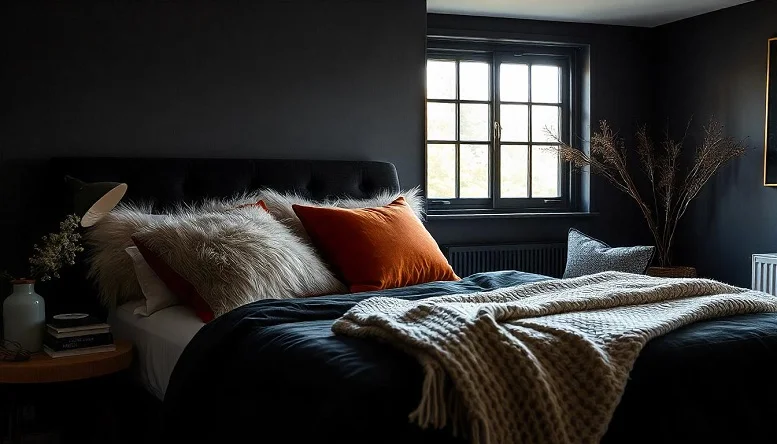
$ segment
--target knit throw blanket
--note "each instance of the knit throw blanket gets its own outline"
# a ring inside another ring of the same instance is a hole
[[[545,281],[479,293],[436,297],[419,301],[377,297],[360,302],[334,323],[333,331],[338,334],[382,340],[411,353],[423,366],[425,374],[420,404],[409,418],[423,427],[452,427],[454,434],[464,434],[475,444],[528,443],[597,443],[602,438],[626,385],[629,373],[641,349],[651,339],[696,321],[729,315],[777,311],[777,297],[704,279],[665,279],[614,272],[607,272],[573,279]]]

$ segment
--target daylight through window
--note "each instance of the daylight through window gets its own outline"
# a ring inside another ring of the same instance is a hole
[[[569,58],[564,56],[526,55],[504,52],[481,52],[431,51],[427,61],[427,193],[431,210],[522,208],[560,208],[568,203],[568,169],[550,147],[569,135],[570,99]]]

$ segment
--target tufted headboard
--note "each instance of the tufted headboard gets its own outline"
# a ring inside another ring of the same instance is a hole
[[[64,176],[68,174],[87,182],[104,181],[126,182],[129,189],[124,200],[150,202],[160,209],[179,202],[193,202],[206,197],[228,197],[240,192],[266,187],[282,191],[292,191],[317,200],[332,196],[361,198],[370,196],[382,190],[399,191],[400,187],[396,170],[393,164],[384,162],[362,161],[276,160],[250,159],[183,159],[161,158],[55,158],[50,161],[46,190],[58,190],[62,197],[50,196],[47,202],[51,219],[46,226],[55,226],[65,213],[72,211],[64,184]],[[66,271],[61,280],[51,281],[43,293],[61,296],[47,299],[48,311],[52,313],[71,311],[84,311],[104,315],[105,311],[96,304],[95,288],[85,279],[86,265],[81,261]]]
[[[162,207],[179,202],[192,202],[207,197],[227,197],[239,192],[266,187],[282,191],[293,191],[305,196],[319,200],[331,196],[363,198],[369,197],[382,190],[399,191],[400,186],[394,165],[386,162],[361,161],[228,159],[119,158],[56,158],[51,161],[51,177],[61,183],[66,173],[87,182],[103,181],[126,182],[129,186],[125,200],[150,201]]]

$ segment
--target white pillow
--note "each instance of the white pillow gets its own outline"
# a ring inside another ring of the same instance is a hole
[[[144,316],[149,316],[158,311],[163,309],[180,303],[178,299],[159,278],[153,270],[147,263],[136,246],[125,248],[126,253],[131,257],[138,283],[145,298],[145,304],[140,305],[134,310],[134,314]]]

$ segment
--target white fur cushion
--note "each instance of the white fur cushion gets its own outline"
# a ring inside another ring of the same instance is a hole
[[[423,220],[424,212],[424,200],[420,188],[416,188],[398,193],[383,192],[370,199],[333,199],[323,202],[316,202],[292,193],[281,193],[268,189],[245,193],[224,199],[208,199],[193,205],[184,205],[165,214],[151,214],[153,210],[151,205],[122,203],[87,231],[86,240],[90,250],[88,276],[96,281],[101,302],[108,307],[114,307],[131,300],[137,300],[145,298],[138,283],[132,260],[126,253],[125,249],[134,245],[131,236],[136,232],[168,217],[184,214],[190,215],[227,211],[241,205],[264,200],[271,214],[288,227],[301,239],[308,240],[308,235],[292,208],[293,204],[312,206],[330,206],[346,208],[362,208],[388,205],[401,195],[405,196],[406,201],[418,217]]]
[[[131,237],[135,232],[165,218],[167,216],[151,214],[151,206],[143,205],[120,204],[119,206],[99,220],[94,226],[87,230],[85,237],[89,250],[87,261],[89,265],[88,277],[94,280],[98,288],[99,297],[103,305],[110,307],[115,307],[131,300],[143,299],[143,293],[137,279],[132,259],[126,252],[126,248],[134,246]]]
[[[239,306],[261,299],[302,297],[345,292],[343,284],[337,280],[311,247],[301,241],[286,227],[261,208],[248,207],[225,212],[200,214],[184,212],[141,229],[133,235],[136,240],[155,253],[177,273],[191,284],[217,317]]]
[[[292,205],[333,207],[346,208],[363,208],[387,206],[401,196],[404,196],[406,202],[420,220],[424,220],[424,198],[418,186],[409,190],[396,193],[384,191],[371,198],[365,199],[335,198],[324,201],[315,201],[293,193],[283,193],[270,189],[264,189],[249,193],[246,193],[225,199],[211,199],[186,207],[187,210],[199,212],[220,211],[260,200],[264,201],[270,213],[277,219],[293,230],[293,232],[305,240],[309,239],[304,227],[292,209]]]
[[[125,250],[132,260],[139,285],[145,298],[145,303],[138,306],[133,313],[137,315],[145,316],[149,316],[158,311],[171,306],[177,305],[181,302],[167,287],[148,264],[136,246],[132,246]]]

